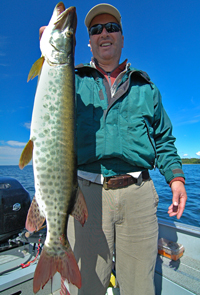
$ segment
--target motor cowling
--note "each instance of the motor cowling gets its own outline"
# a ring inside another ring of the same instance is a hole
[[[7,177],[0,177],[0,241],[7,239],[12,236],[19,233],[25,227],[25,223],[28,210],[30,206],[31,200],[29,193],[25,189],[20,183],[19,181],[13,178]]]

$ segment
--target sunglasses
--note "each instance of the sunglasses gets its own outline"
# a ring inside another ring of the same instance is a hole
[[[89,29],[89,35],[94,35],[101,34],[103,30],[104,27],[108,33],[118,32],[120,31],[122,32],[121,26],[119,24],[112,22],[108,22],[110,23],[102,24],[97,24],[93,26]]]

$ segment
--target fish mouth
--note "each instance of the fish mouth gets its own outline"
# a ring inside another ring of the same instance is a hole
[[[60,2],[56,5],[55,9],[57,10],[57,19],[55,23],[54,24],[56,29],[63,31],[67,28],[75,34],[77,25],[77,18],[76,11],[76,7],[72,6],[66,9],[65,8],[64,4],[61,2]]]

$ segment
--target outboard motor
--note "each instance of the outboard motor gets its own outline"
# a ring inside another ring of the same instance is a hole
[[[0,177],[0,241],[3,241],[17,234],[23,230],[25,226],[26,217],[28,212],[29,206],[30,208],[31,199],[29,194],[24,188],[16,179],[8,177]]]

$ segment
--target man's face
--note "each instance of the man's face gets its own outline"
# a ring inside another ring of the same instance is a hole
[[[91,35],[89,41],[94,58],[98,60],[99,64],[106,64],[119,63],[119,60],[121,55],[121,51],[123,47],[124,39],[120,30],[119,32],[108,33],[104,27],[103,30],[101,34],[95,35]],[[97,24],[105,24],[109,22],[113,22],[118,23],[116,19],[112,15],[106,14],[102,14],[97,16],[91,21],[90,27]]]

